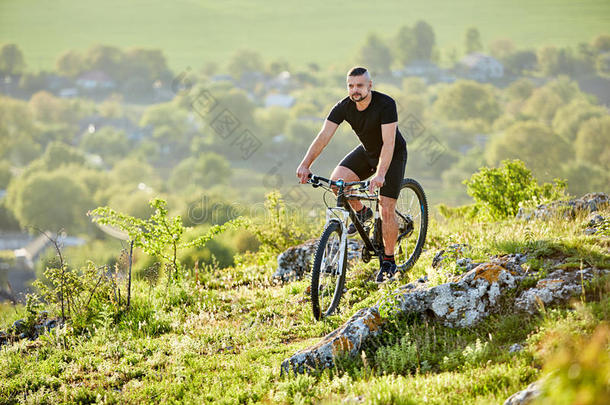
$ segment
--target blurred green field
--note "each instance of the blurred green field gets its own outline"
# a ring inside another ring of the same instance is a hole
[[[197,68],[210,61],[222,63],[238,49],[247,48],[259,51],[266,60],[283,59],[296,66],[312,62],[322,65],[334,65],[342,71],[345,63],[350,63],[368,32],[375,32],[386,37],[395,34],[400,26],[424,19],[434,27],[440,47],[446,50],[454,48],[461,53],[465,30],[470,26],[479,27],[484,44],[501,37],[511,38],[518,47],[535,46],[547,44],[571,45],[590,40],[599,33],[607,32],[610,25],[610,0],[546,0],[532,1],[473,0],[453,1],[431,0],[370,2],[338,0],[332,2],[316,0],[306,2],[270,0],[266,1],[230,0],[220,2],[205,0],[133,0],[125,1],[57,0],[53,1],[29,0],[1,0],[0,5],[0,42],[16,42],[24,52],[30,70],[51,69],[58,54],[67,49],[85,49],[96,42],[124,47],[139,46],[164,49],[173,70],[181,70],[188,66]]]

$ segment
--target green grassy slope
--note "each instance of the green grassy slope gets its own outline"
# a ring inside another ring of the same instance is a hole
[[[138,403],[339,403],[346,398],[360,397],[368,403],[416,403],[451,404],[502,403],[509,395],[556,368],[559,376],[568,375],[573,359],[568,355],[554,356],[558,346],[581,353],[576,337],[591,335],[603,323],[609,322],[609,280],[587,287],[588,294],[576,300],[574,307],[561,309],[547,308],[538,316],[515,314],[510,304],[501,313],[468,330],[455,330],[430,323],[396,320],[376,342],[380,350],[368,350],[356,361],[341,361],[339,368],[316,376],[280,377],[280,362],[339,326],[359,308],[370,306],[395,286],[380,288],[366,279],[375,272],[375,265],[352,264],[341,313],[323,322],[313,322],[306,292],[308,280],[279,285],[267,281],[274,269],[273,260],[265,264],[246,265],[211,273],[202,272],[167,290],[164,281],[154,288],[141,281],[136,283],[134,309],[116,324],[110,315],[102,312],[91,321],[91,333],[75,336],[57,331],[34,342],[25,341],[0,349],[0,403],[55,403],[59,402]],[[544,275],[559,258],[566,258],[574,270],[582,264],[604,268],[610,268],[608,237],[583,234],[584,219],[526,223],[511,220],[488,224],[458,218],[432,222],[426,251],[414,269],[401,280],[405,283],[427,273],[432,283],[446,280],[446,275],[429,267],[437,250],[455,242],[471,245],[470,257],[479,262],[494,254],[526,252],[531,256],[525,267]],[[593,353],[594,365],[581,361],[582,374],[571,379],[562,389],[567,390],[591,378],[602,367],[610,367],[604,350]],[[514,355],[507,351],[516,342],[525,348]],[[592,383],[586,389],[600,388],[599,383]],[[3,327],[11,319],[3,316]]]
[[[31,69],[51,69],[58,54],[65,49],[85,49],[92,44],[101,43],[119,46],[142,46],[162,49],[167,53],[172,69],[181,70],[188,66],[198,67],[209,61],[223,62],[238,49],[249,48],[259,51],[267,59],[283,59],[298,66],[314,61],[322,65],[336,65],[354,59],[356,51],[369,31],[388,37],[395,34],[400,26],[424,19],[434,27],[440,48],[462,50],[464,33],[469,26],[476,26],[480,30],[484,44],[499,37],[509,37],[520,47],[548,44],[575,45],[607,30],[610,20],[610,2],[603,0],[590,0],[575,2],[567,0],[513,1],[490,0],[486,1],[470,0],[455,2],[436,0],[392,0],[381,2],[347,1],[343,0],[331,2],[316,0],[305,2],[271,0],[267,1],[234,0],[221,2],[199,0],[151,1],[136,0],[122,1],[61,0],[50,2],[35,0],[3,0],[0,4],[0,42],[15,42],[21,46]]]

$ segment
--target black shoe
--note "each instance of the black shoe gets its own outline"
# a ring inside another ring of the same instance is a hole
[[[392,278],[396,273],[397,267],[394,261],[384,260],[381,265],[380,269],[376,277],[376,283],[382,283]]]
[[[361,223],[365,222],[373,217],[373,212],[370,208],[365,206],[363,210],[356,212],[356,214]],[[352,235],[356,233],[358,231],[353,223],[351,223],[348,228],[347,233],[348,235]]]

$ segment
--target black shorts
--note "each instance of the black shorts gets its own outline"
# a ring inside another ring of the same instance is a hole
[[[406,149],[399,151],[395,151],[385,177],[385,182],[380,191],[380,195],[392,198],[397,199],[399,195],[402,181],[404,176],[407,159],[407,154]],[[377,168],[379,158],[373,158],[368,155],[361,144],[343,158],[339,165],[351,169],[361,180],[365,180],[374,174]]]

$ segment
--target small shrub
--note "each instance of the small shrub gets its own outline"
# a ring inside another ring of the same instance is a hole
[[[480,168],[478,172],[473,174],[469,180],[463,181],[467,186],[467,191],[475,200],[476,204],[480,205],[492,219],[502,219],[515,216],[523,203],[529,202],[538,203],[558,199],[565,195],[567,184],[564,180],[555,179],[554,184],[546,183],[540,186],[529,170],[521,160],[503,160],[500,168]]]

